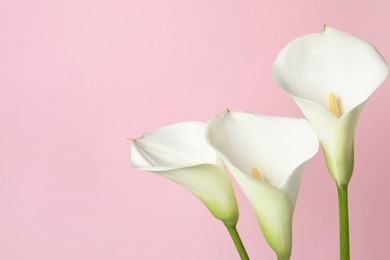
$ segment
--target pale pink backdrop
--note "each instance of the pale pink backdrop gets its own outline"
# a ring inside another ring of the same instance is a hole
[[[324,23],[359,36],[373,43],[390,62],[390,0],[266,1],[199,0],[133,1],[118,0],[44,1],[0,0],[0,260],[50,260],[209,259],[238,259],[238,255],[225,229],[194,196],[172,182],[151,173],[136,171],[129,166],[130,144],[127,139],[178,121],[193,120],[207,121],[210,117],[226,108],[278,115],[301,116],[293,101],[271,81],[271,65],[279,50],[289,41],[298,35],[321,31]],[[390,195],[389,182],[390,82],[388,79],[372,97],[362,115],[356,134],[356,166],[350,189],[351,254],[353,260],[390,259],[389,243]],[[338,260],[338,215],[335,185],[327,173],[321,152],[307,166],[295,214],[293,260]],[[264,240],[251,209],[241,191],[237,189],[241,217],[238,227],[251,259],[276,259]]]

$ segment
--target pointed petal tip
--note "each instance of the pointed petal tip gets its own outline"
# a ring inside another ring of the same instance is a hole
[[[132,142],[137,141],[139,139],[143,138],[144,136],[144,135],[143,133],[140,137],[134,138],[126,138],[126,140],[128,140]]]

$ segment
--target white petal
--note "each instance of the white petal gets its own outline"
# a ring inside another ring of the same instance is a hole
[[[205,124],[198,122],[185,122],[168,126],[160,129],[150,134],[145,134],[143,137],[133,140],[131,159],[131,163],[136,169],[151,171],[166,177],[178,183],[198,197],[202,201],[215,217],[221,220],[226,224],[231,225],[235,225],[238,219],[238,209],[232,185],[229,177],[221,166],[221,163],[215,152],[207,143],[204,136]]]
[[[337,30],[332,28],[327,27],[324,32],[305,35],[297,38],[285,46],[279,54],[274,63],[272,72],[274,81],[292,95],[304,99],[313,101],[328,109],[328,97],[331,92],[337,96],[342,114],[346,113],[363,102],[371,95],[387,76],[388,70],[387,66],[383,58],[377,50],[369,43],[359,38]]]
[[[252,169],[255,168],[259,170],[267,183],[275,187],[279,188],[286,179],[293,173],[296,168],[309,159],[318,151],[318,140],[314,132],[306,120],[294,118],[265,116],[242,112],[230,112],[226,111],[213,118],[208,124],[206,132],[206,137],[211,145],[220,153],[223,158],[249,176],[251,176]]]
[[[151,134],[147,133],[143,136],[134,140],[134,144],[132,147],[132,152],[131,163],[135,168],[152,171],[159,171],[175,169],[192,166],[200,164],[209,163],[214,164],[216,157],[216,153],[207,143],[204,136],[205,124],[200,122],[185,122],[175,124],[159,129]]]
[[[304,162],[293,171],[291,175],[289,175],[281,185],[280,190],[284,192],[287,196],[292,206],[292,211],[294,211],[299,191],[300,186],[304,171],[304,168],[306,164],[306,162]]]
[[[307,100],[296,97],[293,97],[295,101],[299,107],[314,129],[318,136],[321,142],[321,144],[329,149],[333,149],[334,137],[334,130],[337,122],[337,118],[328,110],[323,107],[317,103]]]

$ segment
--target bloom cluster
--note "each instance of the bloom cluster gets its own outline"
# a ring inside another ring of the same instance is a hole
[[[131,165],[138,169],[157,173],[178,183],[198,197],[215,217],[220,220],[228,227],[235,227],[239,217],[237,203],[228,172],[232,174],[252,206],[262,231],[267,241],[279,259],[290,259],[292,247],[292,219],[305,164],[317,153],[320,143],[323,150],[329,172],[339,187],[347,187],[352,175],[354,162],[354,132],[360,114],[369,97],[386,78],[388,69],[384,59],[372,45],[359,38],[326,26],[323,32],[306,35],[297,38],[285,46],[278,55],[273,65],[272,76],[276,83],[292,96],[306,118],[277,117],[243,112],[233,112],[226,110],[210,119],[208,123],[196,122],[184,122],[164,127],[154,132],[132,140]],[[240,254],[243,260],[245,254]]]

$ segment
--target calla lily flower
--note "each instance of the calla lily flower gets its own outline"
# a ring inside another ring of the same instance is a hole
[[[211,146],[219,153],[251,204],[255,212],[261,228],[267,241],[276,253],[279,259],[290,259],[292,243],[292,219],[304,167],[307,161],[317,153],[319,144],[317,136],[305,119],[265,116],[242,112],[234,112],[226,111],[219,114],[209,121],[206,131],[206,137]]]
[[[131,162],[132,166],[138,169],[153,172],[170,179],[179,184],[199,198],[215,217],[229,226],[235,226],[238,220],[238,209],[236,200],[230,179],[228,175],[224,170],[221,160],[216,155],[216,153],[207,143],[204,136],[205,124],[200,122],[183,122],[162,128],[150,134],[145,134],[141,137],[133,140],[131,155]]]
[[[275,82],[291,95],[316,132],[321,142],[329,172],[340,187],[348,184],[352,175],[354,162],[354,132],[360,114],[368,99],[384,80],[388,72],[388,68],[381,54],[369,43],[359,38],[332,28],[324,26],[324,32],[305,35],[297,38],[285,46],[278,55],[274,63],[272,74]]]

